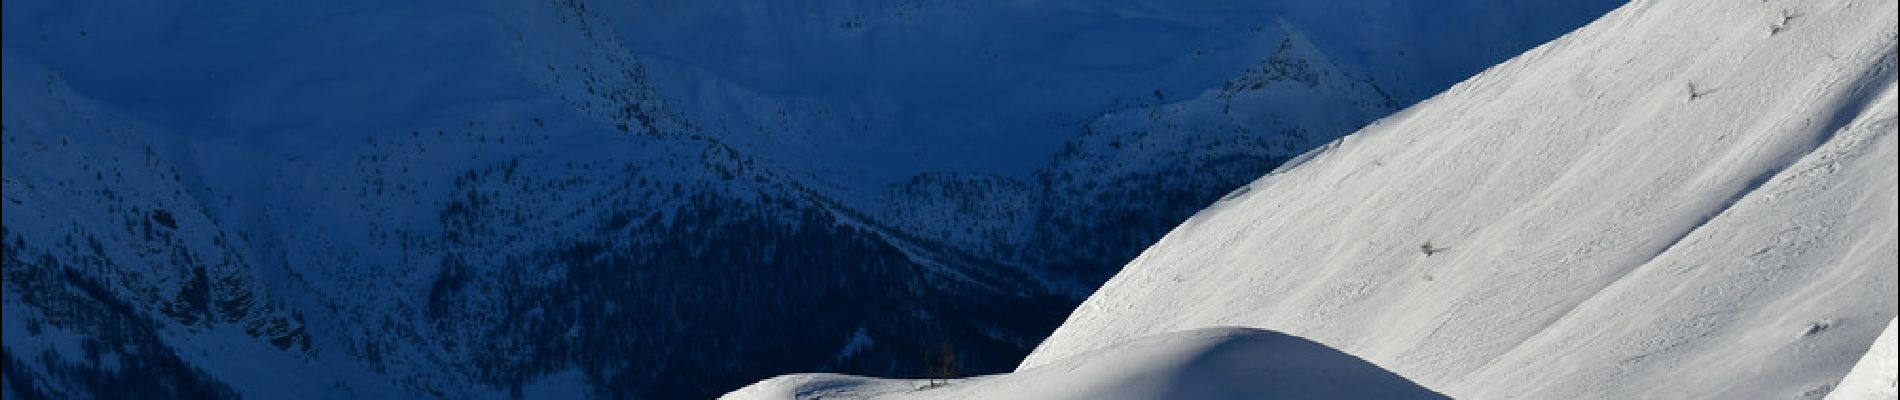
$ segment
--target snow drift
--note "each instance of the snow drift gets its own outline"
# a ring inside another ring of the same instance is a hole
[[[729,399],[774,398],[835,398],[880,397],[932,399],[1108,399],[1367,398],[1404,399],[1445,397],[1366,361],[1315,342],[1275,332],[1246,328],[1208,328],[1152,336],[1014,373],[963,380],[937,387],[924,380],[886,380],[824,374],[783,376],[763,381],[725,396]]]

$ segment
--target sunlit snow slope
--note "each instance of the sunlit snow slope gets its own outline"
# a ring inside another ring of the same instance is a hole
[[[1830,399],[1893,399],[1900,395],[1896,390],[1897,385],[1896,374],[1896,322],[1890,321],[1886,328],[1869,348],[1867,352],[1828,397]]]
[[[1895,315],[1896,247],[1895,1],[1788,2],[1637,1],[1585,28],[1489,70],[1399,115],[1381,121],[1251,184],[1178,227],[1099,290],[1021,365],[1020,371],[1148,335],[1213,326],[1238,325],[1287,332],[1340,348],[1456,398],[1745,398],[1825,395]],[[1420,251],[1426,243],[1443,250],[1430,257]]]
[[[1112,385],[1097,379],[1023,379],[1081,365],[1096,354],[1138,351],[1136,344],[1214,327],[1239,326],[1284,332],[1339,349],[1445,395],[1462,398],[1819,398],[1831,392],[1896,314],[1896,182],[1895,1],[1785,2],[1637,1],[1574,33],[1488,70],[1438,96],[1302,157],[1235,192],[1183,224],[1135,260],[1088,300],[1011,375],[974,378],[931,390],[911,382],[814,375],[783,376],[735,393],[733,397],[929,396]],[[1309,381],[1297,375],[1229,370],[1232,381]],[[1123,362],[1160,364],[1145,376],[1183,374],[1166,356]]]

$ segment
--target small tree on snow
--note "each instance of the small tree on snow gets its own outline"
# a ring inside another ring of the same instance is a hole
[[[1687,83],[1689,99],[1691,100],[1695,100],[1715,92],[1715,89],[1705,88],[1700,87],[1693,82]]]
[[[930,389],[948,385],[950,379],[956,378],[959,373],[955,352],[948,343],[942,343],[936,351],[927,351],[925,359],[931,364],[928,371],[929,377],[929,382],[918,390]]]

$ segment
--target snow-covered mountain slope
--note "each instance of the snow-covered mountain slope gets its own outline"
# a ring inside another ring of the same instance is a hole
[[[1900,320],[1891,321],[1839,385],[1828,395],[1827,399],[1893,399],[1900,396],[1900,375],[1897,375],[1897,365],[1896,358],[1900,356],[1896,348],[1896,325]]]
[[[1212,326],[1248,326],[1306,337],[1366,359],[1455,398],[1692,398],[1819,397],[1840,380],[1896,311],[1896,189],[1895,1],[1792,2],[1636,1],[1586,27],[1463,82],[1443,94],[1292,162],[1188,220],[1134,261],[1080,306],[1018,369],[1026,371],[1135,338]]]
[[[1239,326],[1282,331],[1340,349],[1453,398],[1821,398],[1837,386],[1857,393],[1881,390],[1880,363],[1892,364],[1890,345],[1874,339],[1896,316],[1896,266],[1900,264],[1900,148],[1896,118],[1896,5],[1893,1],[1780,4],[1637,1],[1570,35],[1488,70],[1419,105],[1290,162],[1185,222],[1130,264],[1090,298],[1013,373],[954,382],[1002,394],[1071,382],[1021,378],[1075,366],[1078,359],[1127,351],[1136,344],[1213,327]],[[760,383],[734,397],[935,396],[891,391],[916,382],[796,374]],[[1235,382],[1282,379],[1263,373],[1232,377]],[[1851,366],[1869,364],[1842,383]]]
[[[908,375],[924,370],[920,349],[953,344],[966,372],[999,372],[1014,367],[1075,302],[1174,223],[1266,169],[1601,14],[1613,1],[1568,1],[1555,5],[1496,0],[1307,2],[1232,0],[1184,6],[1162,1],[929,2],[839,1],[794,6],[750,2],[424,1],[8,1],[4,3],[4,261],[4,386],[24,397],[146,396],[491,397],[579,392],[612,397],[704,397],[778,373],[811,370]]]
[[[1208,328],[1150,336],[1017,372],[952,381],[890,380],[823,374],[781,376],[740,389],[723,397],[729,399],[835,398],[998,399],[1254,399],[1327,398],[1426,399],[1446,397],[1353,356],[1311,341],[1275,332],[1243,328]]]

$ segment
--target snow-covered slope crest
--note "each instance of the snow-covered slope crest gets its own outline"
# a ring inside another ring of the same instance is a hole
[[[1250,328],[1218,327],[1151,336],[1110,348],[1080,354],[1046,365],[1013,373],[930,384],[923,380],[891,380],[828,374],[786,375],[763,381],[726,395],[726,399],[837,398],[881,397],[931,399],[1155,399],[1310,398],[1373,398],[1392,399],[1441,398],[1445,397],[1354,356],[1296,336]]]
[[[1828,399],[1893,399],[1900,396],[1900,380],[1896,379],[1897,364],[1896,357],[1896,325],[1900,320],[1890,321],[1886,328],[1873,343],[1865,354],[1833,392],[1829,394]]]
[[[1482,73],[1439,96],[1360,131],[1298,165],[1262,178],[1176,228],[1088,299],[1018,369],[1030,371],[1135,338],[1212,326],[1247,326],[1299,335],[1357,355],[1450,396],[1470,398],[1712,398],[1818,397],[1828,393],[1896,312],[1896,138],[1895,1],[1786,2],[1634,1],[1576,32]]]

